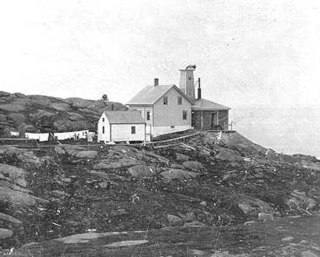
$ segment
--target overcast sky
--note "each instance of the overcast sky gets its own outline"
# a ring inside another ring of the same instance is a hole
[[[129,0],[125,1],[87,0],[2,0],[0,4],[0,90],[12,93],[19,92],[26,94],[41,94],[62,97],[79,97],[98,100],[105,92],[112,101],[126,102],[144,86],[153,83],[153,78],[158,77],[161,84],[179,84],[179,69],[191,64],[197,64],[196,77],[201,77],[204,97],[232,107],[242,105],[255,104],[285,106],[306,106],[319,104],[320,95],[320,0],[169,0],[147,1]]]

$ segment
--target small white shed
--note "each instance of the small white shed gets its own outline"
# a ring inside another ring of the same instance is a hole
[[[146,124],[141,115],[140,111],[105,111],[101,116],[98,122],[98,142],[126,142],[139,141],[144,142],[146,133]]]

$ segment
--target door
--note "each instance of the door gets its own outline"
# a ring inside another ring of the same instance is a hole
[[[217,125],[217,114],[216,113],[212,113],[211,116],[211,129],[215,129]]]

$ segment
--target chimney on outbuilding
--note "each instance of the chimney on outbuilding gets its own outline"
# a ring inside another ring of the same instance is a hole
[[[201,99],[201,85],[200,78],[198,78],[198,91],[197,98],[198,100]]]
[[[159,78],[154,78],[154,86],[158,86],[159,84]]]

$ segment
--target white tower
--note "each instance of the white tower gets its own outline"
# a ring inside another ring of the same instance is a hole
[[[180,72],[180,82],[179,87],[191,100],[195,100],[195,93],[194,76],[193,72],[196,68],[196,65],[188,65],[185,69],[181,69]]]

